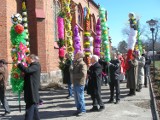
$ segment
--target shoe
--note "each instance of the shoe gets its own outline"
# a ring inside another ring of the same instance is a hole
[[[68,96],[65,98],[70,99],[72,98],[72,96]]]
[[[113,103],[114,101],[110,99],[107,103]]]
[[[41,100],[40,100],[38,105],[43,105],[44,102]]]
[[[146,88],[149,86],[145,85],[145,89]]]
[[[120,100],[116,100],[115,104],[119,104],[120,102]]]
[[[85,112],[81,112],[77,114],[77,117],[82,116],[83,116],[87,113]]]
[[[104,106],[100,106],[100,107],[98,111],[100,112],[104,110],[106,108]]]
[[[6,111],[2,116],[5,116],[10,114],[11,113]]]
[[[90,110],[90,112],[94,112],[99,111],[97,106],[93,106]]]
[[[127,94],[127,96],[133,96],[137,94],[134,93],[131,93]]]
[[[74,113],[73,112],[73,116],[76,116],[81,112],[77,111]]]

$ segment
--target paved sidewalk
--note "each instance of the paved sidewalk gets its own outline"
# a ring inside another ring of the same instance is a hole
[[[116,104],[112,103],[113,104],[108,104],[107,102],[109,98],[109,87],[107,86],[102,86],[102,95],[103,101],[105,104],[105,110],[101,112],[89,112],[89,110],[92,106],[91,105],[91,101],[90,96],[86,95],[85,94],[86,102],[86,107],[87,111],[86,115],[79,117],[73,116],[73,114],[76,110],[74,100],[73,98],[69,99],[64,98],[67,96],[67,90],[65,89],[61,90],[57,90],[49,89],[51,90],[40,91],[41,97],[44,101],[44,104],[39,107],[41,120],[94,120],[145,120],[152,120],[152,115],[150,107],[150,101],[149,88],[144,88],[143,87],[142,92],[137,92],[137,95],[132,97],[128,97],[127,95],[128,93],[128,89],[126,89],[126,85],[125,83],[121,83],[121,100],[120,104]],[[17,96],[13,95],[12,92],[8,91],[7,94],[7,98],[9,102],[12,111],[10,115],[2,118],[1,113],[2,115],[4,109],[0,108],[0,120],[24,120],[24,112],[25,114],[24,108],[25,110],[24,102],[20,102],[22,103],[22,111],[21,113],[19,112]]]

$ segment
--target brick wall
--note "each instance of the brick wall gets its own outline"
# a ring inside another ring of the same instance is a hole
[[[6,59],[7,59],[7,15],[6,17],[7,13],[7,1],[1,0],[0,1],[1,5],[0,3],[0,12],[1,10],[0,15],[0,19],[1,17],[0,22],[0,59],[3,59],[1,58]]]
[[[0,0],[0,12],[1,10],[0,15],[1,19],[0,20],[0,59],[2,59],[2,58],[9,62],[12,62],[11,57],[10,51],[11,51],[10,33],[11,25],[12,27],[11,19],[12,18],[10,18],[12,14],[17,13],[17,4],[19,1],[20,0],[15,1],[7,0]],[[8,65],[8,68],[10,74],[11,66],[12,65]]]
[[[27,0],[28,21],[29,30],[30,38],[30,47],[31,53],[38,55],[40,59],[40,61],[42,68],[42,72],[46,75],[53,76],[58,74],[60,77],[60,74],[58,66],[59,59],[58,58],[58,49],[54,49],[54,25],[54,21],[53,17],[55,13],[54,12],[54,8],[53,4],[54,0]],[[11,50],[10,33],[10,29],[12,25],[10,18],[12,14],[14,14],[18,12],[21,13],[21,6],[22,0],[0,0],[0,18],[1,16],[0,23],[0,59],[3,58],[7,60],[8,62],[12,62],[10,51]],[[96,7],[91,4],[90,3],[91,14],[94,14],[97,20],[98,11]],[[77,4],[81,4],[82,8],[86,7],[88,5],[87,0],[74,0]],[[43,18],[37,18],[36,15],[36,10],[38,9],[42,9],[40,10],[44,11],[45,17]],[[78,12],[76,7],[76,11],[74,14],[72,23],[73,27],[78,22],[77,15]],[[11,65],[9,65],[9,72],[11,69]],[[83,38],[83,34],[81,30],[81,35]]]

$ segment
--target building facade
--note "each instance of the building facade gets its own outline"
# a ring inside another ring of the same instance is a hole
[[[61,76],[61,73],[58,67],[59,63],[58,52],[58,47],[57,43],[58,39],[57,34],[57,25],[56,20],[59,12],[61,8],[61,0],[25,0],[27,5],[28,19],[28,25],[30,41],[30,47],[31,53],[38,55],[40,59],[40,61],[42,68],[42,80],[49,80],[54,81],[58,80]],[[22,9],[21,5],[23,0],[0,0],[1,4],[0,5],[0,53],[0,59],[3,58],[7,60],[8,62],[12,62],[10,51],[11,50],[10,33],[10,29],[12,25],[10,18],[12,14],[18,13],[22,13]],[[72,15],[73,19],[72,20],[72,30],[75,25],[78,25],[79,27],[81,39],[81,43],[83,44],[83,37],[84,19],[85,9],[89,4],[91,15],[90,14],[91,21],[91,30],[93,38],[95,35],[95,25],[98,18],[98,5],[96,4],[91,0],[73,0],[71,1]],[[11,65],[8,65],[9,71],[11,70]]]

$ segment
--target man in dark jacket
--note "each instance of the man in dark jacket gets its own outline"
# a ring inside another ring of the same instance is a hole
[[[70,99],[72,96],[72,84],[70,74],[70,70],[69,70],[71,65],[71,61],[72,63],[71,59],[70,59],[68,54],[66,52],[65,56],[66,58],[64,66],[63,75],[63,83],[68,85],[68,94],[67,99]]]
[[[145,79],[144,84],[146,88],[148,84],[148,82],[150,80],[148,80],[150,76],[150,70],[151,58],[146,54],[142,54],[143,57],[145,57],[145,64],[144,68],[145,74]]]
[[[7,66],[6,68],[5,62],[6,64],[5,60],[1,59],[3,60],[0,60],[0,100],[2,104],[4,109],[5,109],[5,113],[2,115],[4,116],[10,113],[10,110],[6,97],[5,97],[6,83],[8,79]]]
[[[120,65],[120,61],[118,60],[117,55],[116,53],[113,53],[113,59],[109,62],[107,62],[108,68],[109,66],[110,81],[109,83],[110,87],[110,101],[109,99],[108,103],[112,103],[114,100],[114,87],[116,90],[116,100],[115,104],[118,104],[120,101],[120,88],[119,86],[120,82],[119,78],[121,73]]]
[[[101,75],[102,71],[102,68],[100,64],[98,63],[98,59],[99,59],[97,55],[93,55],[91,59],[91,61],[92,65],[90,67],[88,72],[89,76],[88,86],[87,93],[91,95],[91,98],[93,102],[92,106],[93,105],[92,109],[89,111],[100,111],[104,109],[105,108],[101,98],[101,89],[102,73]],[[100,106],[98,110],[98,105]]]
[[[37,62],[36,61],[36,56],[33,54],[28,57],[28,63],[30,64],[29,67],[22,66],[24,65],[20,63],[17,65],[19,69],[23,72],[24,72],[24,98],[26,105],[26,109],[25,120],[40,120],[39,114],[38,111],[38,106],[37,108],[39,101],[39,94],[38,90],[39,92],[40,78],[41,68],[39,63]]]

